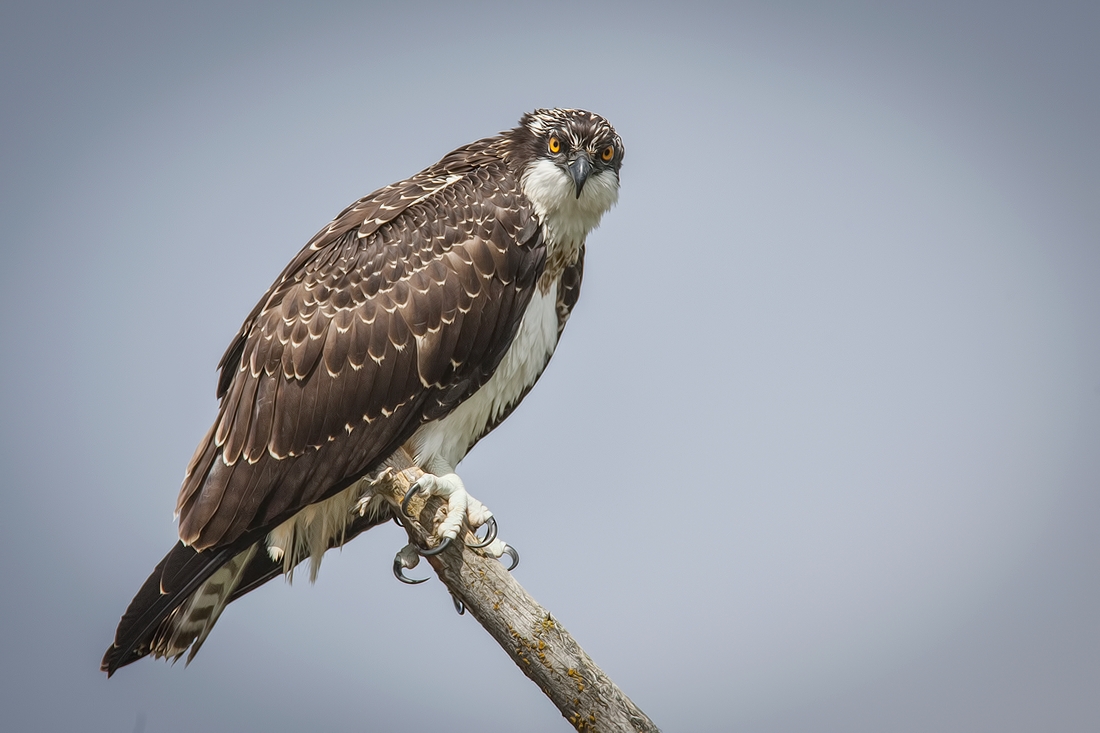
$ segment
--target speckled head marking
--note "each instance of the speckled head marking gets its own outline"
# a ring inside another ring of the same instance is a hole
[[[564,159],[581,150],[585,150],[600,162],[602,168],[613,170],[617,176],[622,163],[624,150],[622,140],[608,121],[599,115],[584,110],[570,109],[539,109],[523,115],[518,126],[505,134],[511,141],[510,149],[522,166],[541,158]],[[561,152],[556,153],[549,151],[549,140],[556,135],[562,144]],[[610,160],[604,160],[601,154],[607,146],[613,146],[614,154]]]

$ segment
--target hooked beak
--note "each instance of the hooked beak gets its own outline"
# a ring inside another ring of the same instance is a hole
[[[574,161],[568,165],[568,171],[574,182],[576,190],[576,197],[579,199],[585,183],[592,169],[592,162],[588,153],[584,151],[579,153]]]

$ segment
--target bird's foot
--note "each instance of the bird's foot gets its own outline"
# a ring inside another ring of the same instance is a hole
[[[420,556],[436,555],[443,551],[459,536],[464,524],[469,527],[474,540],[466,542],[468,547],[478,549],[487,555],[499,559],[506,555],[511,559],[506,570],[512,571],[519,564],[519,556],[515,549],[497,537],[497,523],[491,512],[479,501],[468,494],[461,480],[453,471],[439,474],[424,473],[410,486],[401,503],[401,515],[411,517],[408,504],[415,495],[426,499],[436,496],[444,499],[446,504],[433,536],[436,540],[433,547],[428,549],[408,544],[394,558],[393,573],[402,582],[415,585],[427,579],[413,579],[405,576],[403,571],[418,566]],[[483,525],[486,529],[485,534],[482,538],[477,533]]]
[[[446,499],[446,508],[442,520],[435,530],[434,537],[438,538],[438,543],[433,549],[419,549],[422,555],[438,554],[457,538],[465,522],[475,532],[482,526],[486,526],[486,534],[484,539],[479,538],[468,546],[479,548],[487,548],[496,538],[496,522],[491,513],[483,504],[469,495],[459,477],[454,472],[441,475],[425,473],[407,490],[401,506],[402,512],[408,516],[408,505],[413,496],[418,495],[426,499],[435,496]]]

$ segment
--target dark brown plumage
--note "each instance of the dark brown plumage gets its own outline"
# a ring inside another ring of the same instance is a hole
[[[622,144],[601,117],[569,110],[539,110],[510,131],[463,146],[411,178],[375,191],[344,210],[291,261],[251,312],[219,363],[217,418],[190,461],[178,501],[180,543],[161,561],[131,604],[102,663],[108,673],[149,653],[176,655],[194,641],[196,651],[224,604],[288,569],[262,545],[269,532],[307,507],[337,494],[373,471],[423,425],[444,417],[486,384],[510,347],[536,288],[555,287],[559,335],[580,291],[584,240],[556,266],[553,281],[547,281],[548,231],[524,188],[524,175],[543,149],[545,129],[562,129],[583,137],[586,124],[621,150],[603,169],[613,173],[616,191]],[[508,415],[538,375],[469,438],[466,450]],[[385,512],[352,520],[338,539],[343,541],[391,517]],[[205,632],[172,621],[186,607],[192,621],[207,621]],[[197,606],[196,590],[221,599],[222,606]]]

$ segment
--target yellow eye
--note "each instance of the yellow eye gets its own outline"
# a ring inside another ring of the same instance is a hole
[[[561,142],[557,136],[550,136],[548,143],[548,148],[551,153],[556,154],[561,151]]]
[[[614,156],[615,151],[613,146],[609,145],[602,151],[601,155],[601,159],[605,162],[611,161]]]

